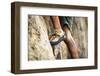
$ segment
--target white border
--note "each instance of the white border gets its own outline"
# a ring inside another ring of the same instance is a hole
[[[20,45],[21,43],[20,50],[20,68],[21,70],[30,69],[36,69],[51,68],[64,67],[68,67],[83,66],[94,65],[94,11],[78,10],[74,9],[76,10],[71,9],[73,10],[69,9],[63,9],[51,8],[53,9],[49,8],[33,7],[21,7],[20,10],[20,18],[21,16],[20,25],[21,23],[20,28]],[[28,29],[27,31],[28,25],[28,14],[39,15],[53,15],[68,16],[75,16],[88,17],[88,58],[86,59],[76,59],[60,60],[61,61],[57,60],[53,61],[52,60],[48,61],[27,61],[28,53],[28,47],[27,49],[28,45],[27,46],[28,42],[27,40],[28,36]]]

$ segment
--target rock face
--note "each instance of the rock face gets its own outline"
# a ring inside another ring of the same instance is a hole
[[[88,56],[88,22],[87,17],[74,17],[73,20],[72,33],[73,36],[75,40],[80,51],[80,58],[87,58]]]
[[[29,40],[28,44],[29,46],[28,47],[29,51],[28,49],[29,52],[28,57],[29,55],[28,60],[54,60],[55,59],[52,51],[52,47],[50,45],[48,38],[47,30],[45,22],[43,18],[44,17],[39,16],[35,16],[30,15],[28,16],[29,20],[28,24],[29,22],[28,27],[28,42]]]
[[[67,59],[69,55],[67,46],[65,44],[63,41],[57,45],[55,46],[51,46],[49,41],[48,36],[54,33],[53,25],[51,20],[49,16],[40,16],[28,15],[28,60],[55,60],[59,53],[61,57],[60,58],[63,59]],[[87,18],[79,17],[79,18],[77,17],[72,18],[74,19],[72,30],[72,34],[78,47],[80,51],[80,58],[84,58],[85,56],[85,59],[88,55],[88,47],[87,49],[88,45],[87,42],[88,37],[87,30],[88,32],[87,28],[88,30],[87,22]],[[59,59],[59,57],[57,58]]]

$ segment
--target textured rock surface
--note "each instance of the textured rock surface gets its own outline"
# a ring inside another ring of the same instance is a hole
[[[27,16],[29,17],[28,32],[28,38],[29,36],[28,41],[29,41],[28,44],[29,46],[28,47],[29,51],[28,49],[29,53],[29,54],[28,57],[29,55],[29,60],[47,60],[54,59],[54,57],[51,46],[50,45],[48,38],[46,25],[44,20],[43,17],[39,16]]]
[[[85,17],[74,17],[73,20],[74,21],[73,24],[72,30],[72,34],[75,40],[80,51],[80,57],[83,58],[87,58],[88,54],[88,27],[87,18]]]
[[[57,45],[52,47],[51,46],[48,39],[48,35],[52,34],[53,32],[54,34],[54,31],[51,19],[49,18],[51,17],[45,16],[39,16],[29,15],[28,18],[28,60],[55,60],[55,57],[57,57],[57,54],[60,53],[61,57],[61,59],[66,59],[68,56],[69,55],[67,47],[63,41]],[[88,37],[87,30],[88,29],[87,22],[87,18],[83,17],[85,18],[79,17],[79,18],[77,17],[72,18],[74,19],[72,30],[72,34],[78,47],[80,51],[80,57],[83,58],[88,56],[88,47],[87,49],[88,45],[87,43],[88,39],[87,41]]]

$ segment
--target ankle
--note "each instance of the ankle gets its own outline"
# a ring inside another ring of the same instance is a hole
[[[64,35],[64,34],[63,30],[57,30],[56,28],[55,33],[56,35],[60,36],[60,37]]]

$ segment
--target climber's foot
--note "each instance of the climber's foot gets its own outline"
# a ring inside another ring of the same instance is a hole
[[[60,33],[57,32],[54,34],[49,38],[51,45],[56,45],[62,41],[64,40],[65,36],[64,32]]]

